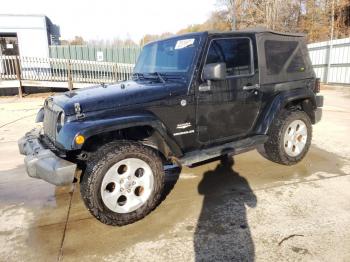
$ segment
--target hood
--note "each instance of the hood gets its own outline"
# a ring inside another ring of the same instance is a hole
[[[59,106],[64,110],[66,115],[71,115],[75,114],[74,104],[79,102],[82,113],[107,109],[153,102],[159,100],[165,99],[170,96],[174,95],[180,91],[184,91],[187,88],[185,83],[172,82],[162,83],[139,82],[133,81],[127,81],[122,83],[102,86],[100,85],[64,93],[53,97],[53,102]]]

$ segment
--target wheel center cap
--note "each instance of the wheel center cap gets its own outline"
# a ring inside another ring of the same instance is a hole
[[[297,141],[300,142],[301,142],[303,137],[301,136],[303,135],[298,135],[296,138]]]
[[[133,183],[127,182],[126,181],[124,185],[126,189],[130,189],[132,184]]]

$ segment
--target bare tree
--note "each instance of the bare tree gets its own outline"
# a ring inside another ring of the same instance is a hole
[[[332,0],[236,0],[217,0],[217,10],[213,11],[207,21],[202,24],[194,24],[180,30],[177,34],[209,30],[217,30],[221,31],[236,30],[255,27],[264,27],[272,30],[288,32],[301,32],[307,34],[308,40],[311,42],[329,39],[331,34],[331,22],[333,16],[334,22],[334,38],[349,37],[350,33],[350,0],[334,0],[334,15],[332,15],[331,9]],[[169,33],[158,35],[145,35],[141,41],[142,44],[169,36]]]

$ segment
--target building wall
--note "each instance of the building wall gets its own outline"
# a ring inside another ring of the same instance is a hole
[[[39,57],[49,57],[48,37],[47,30],[46,20],[44,15],[0,15],[0,33],[17,33],[18,40],[19,52],[20,56]]]

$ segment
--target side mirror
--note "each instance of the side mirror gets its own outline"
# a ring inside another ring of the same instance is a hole
[[[226,69],[226,64],[224,63],[213,63],[209,64],[206,64],[203,69],[203,76],[202,74],[203,80],[214,80],[212,81],[218,80],[222,80],[226,79],[226,74],[227,76]]]

